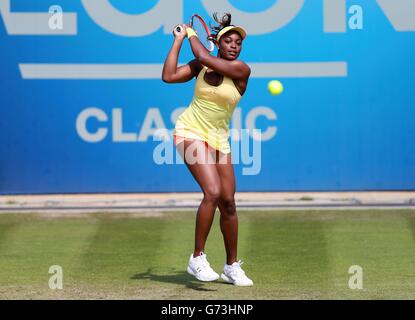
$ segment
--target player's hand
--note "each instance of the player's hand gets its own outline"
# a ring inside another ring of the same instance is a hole
[[[176,25],[173,30],[173,35],[178,39],[184,39],[187,35],[186,28],[187,30],[187,25],[185,24],[178,24],[180,25]],[[179,30],[180,28],[180,32]]]

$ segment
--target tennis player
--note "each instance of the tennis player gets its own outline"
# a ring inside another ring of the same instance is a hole
[[[203,46],[194,30],[186,25],[181,25],[182,28],[174,28],[174,41],[164,65],[162,79],[168,83],[182,83],[196,78],[193,100],[185,111],[181,114],[176,123],[174,133],[174,142],[189,170],[203,191],[204,196],[197,211],[194,252],[190,256],[186,271],[201,281],[215,281],[220,277],[210,266],[205,253],[205,245],[213,221],[216,208],[220,209],[220,226],[226,250],[226,262],[221,276],[223,280],[238,286],[253,286],[253,281],[247,277],[241,266],[242,262],[237,260],[238,220],[235,203],[235,179],[229,142],[229,123],[235,108],[246,90],[251,71],[248,65],[238,59],[247,33],[242,27],[231,25],[231,14],[226,14],[220,18],[215,13],[213,16],[218,25],[211,28],[219,54],[215,57]],[[178,58],[183,41],[187,36],[195,58],[186,65],[178,67]]]

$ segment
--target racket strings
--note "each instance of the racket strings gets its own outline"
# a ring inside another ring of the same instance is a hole
[[[197,34],[201,42],[208,50],[212,51],[213,49],[213,43],[214,39],[206,29],[205,25],[197,18],[196,17],[192,20],[191,24],[192,28]]]

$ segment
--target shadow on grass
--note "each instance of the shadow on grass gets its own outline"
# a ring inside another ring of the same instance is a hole
[[[190,275],[184,271],[177,271],[176,269],[172,269],[168,271],[162,272],[154,272],[154,268],[150,268],[145,272],[133,275],[130,279],[137,280],[149,280],[157,282],[177,284],[184,285],[186,288],[199,291],[213,292],[218,290],[204,288],[205,283],[196,280]]]

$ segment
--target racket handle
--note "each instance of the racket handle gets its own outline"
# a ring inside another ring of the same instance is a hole
[[[177,26],[176,29],[177,32],[181,33],[183,31],[183,27],[181,26]]]

